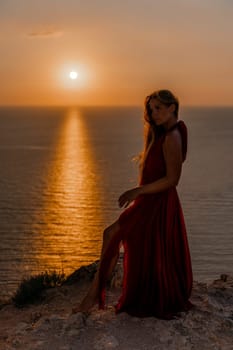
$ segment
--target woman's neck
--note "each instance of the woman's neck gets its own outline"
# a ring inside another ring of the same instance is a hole
[[[170,130],[173,126],[177,124],[177,120],[174,116],[174,119],[172,116],[172,118],[167,121],[167,122],[163,124],[163,126],[166,131]]]

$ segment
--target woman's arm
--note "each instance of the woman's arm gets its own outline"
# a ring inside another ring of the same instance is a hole
[[[166,175],[162,178],[151,183],[134,188],[122,194],[119,198],[119,207],[126,207],[134,200],[140,195],[155,193],[161,192],[177,185],[181,174],[182,164],[182,143],[181,136],[178,130],[176,129],[167,134],[163,145],[163,149],[166,166]]]

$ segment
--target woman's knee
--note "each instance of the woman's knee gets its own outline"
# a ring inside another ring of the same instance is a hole
[[[116,221],[116,222],[109,226],[105,229],[104,228],[103,235],[103,240],[106,241],[107,241],[113,237],[116,232],[118,232],[120,226],[119,225],[118,221]]]

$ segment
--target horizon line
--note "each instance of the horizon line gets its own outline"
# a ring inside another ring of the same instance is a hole
[[[57,107],[64,108],[86,108],[90,107],[95,108],[104,108],[102,107],[109,108],[144,108],[143,104],[134,104],[136,105],[128,104],[130,105],[122,104],[114,104],[110,105],[104,104],[99,105],[92,104],[94,105],[85,105],[87,104],[79,105],[71,105],[66,104],[62,105],[56,104],[43,104],[45,105],[39,104],[0,104],[0,108],[54,108],[59,108]],[[193,104],[182,104],[181,103],[180,108],[229,108],[233,108],[233,104],[231,105],[227,104],[211,105],[212,104],[205,105],[199,104],[201,105]]]

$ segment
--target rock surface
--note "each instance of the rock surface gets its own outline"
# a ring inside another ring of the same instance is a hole
[[[120,293],[119,282],[122,276],[122,269],[119,264],[107,294],[108,307],[104,310],[100,311],[95,307],[89,316],[80,313],[72,314],[71,310],[81,299],[85,293],[96,268],[95,263],[90,267],[83,268],[70,276],[67,284],[57,288],[46,290],[43,302],[19,309],[10,304],[3,306],[0,311],[0,350],[22,349],[33,350],[73,350],[77,349],[90,350],[118,349],[123,350],[190,350],[233,350],[233,277],[222,275],[220,279],[208,284],[195,282],[191,300],[196,306],[187,313],[182,313],[180,317],[171,321],[160,320],[152,317],[146,318],[140,318],[132,317],[125,313],[115,315],[113,306],[116,302]]]

